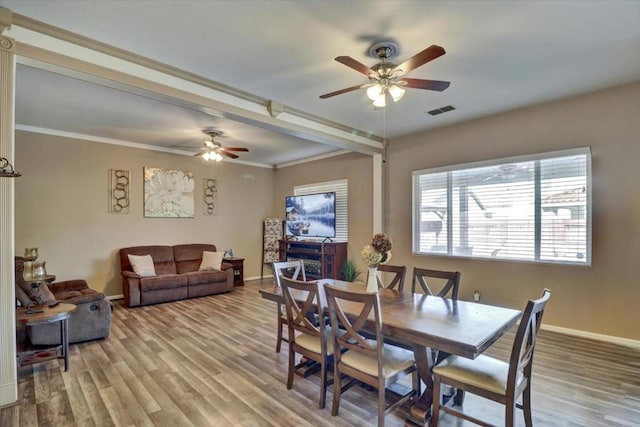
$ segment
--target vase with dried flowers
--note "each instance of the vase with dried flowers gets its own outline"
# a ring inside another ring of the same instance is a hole
[[[369,272],[367,282],[366,292],[375,292],[378,290],[377,275],[377,270],[380,265],[388,263],[391,258],[391,253],[392,243],[390,238],[384,233],[378,233],[374,235],[370,244],[363,247],[361,251],[362,260],[367,264]]]

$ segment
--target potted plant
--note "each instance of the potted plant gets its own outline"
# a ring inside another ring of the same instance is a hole
[[[344,263],[341,271],[342,279],[349,282],[353,282],[357,279],[361,272],[357,270],[355,265],[351,260],[346,260]]]

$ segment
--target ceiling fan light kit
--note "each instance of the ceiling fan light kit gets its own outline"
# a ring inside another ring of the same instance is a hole
[[[400,101],[406,92],[405,87],[428,90],[442,91],[449,87],[450,82],[401,77],[406,73],[431,61],[446,53],[443,47],[433,45],[415,55],[399,65],[386,61],[398,53],[400,47],[393,41],[383,41],[374,44],[369,49],[369,55],[381,59],[379,63],[370,68],[349,56],[337,56],[335,60],[367,76],[372,83],[358,85],[321,95],[320,99],[324,99],[363,88],[367,88],[366,93],[368,98],[373,101],[374,107],[385,107],[388,94],[394,102]]]
[[[215,152],[207,152],[202,155],[202,157],[203,159],[209,161],[214,161],[218,162],[222,160],[222,156],[219,153]]]
[[[236,159],[240,156],[231,152],[248,152],[249,150],[243,147],[223,147],[220,143],[215,141],[215,137],[222,135],[222,132],[214,129],[205,129],[203,132],[211,138],[203,141],[204,147],[195,156],[201,157],[205,160],[218,162],[222,160],[224,155],[232,159]]]

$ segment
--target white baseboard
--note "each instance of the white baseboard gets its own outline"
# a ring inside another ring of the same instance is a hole
[[[18,401],[17,388],[17,382],[12,382],[0,385],[0,408],[2,408],[14,405]]]
[[[118,295],[115,295],[107,296],[105,297],[109,300],[114,300],[123,299],[124,297],[123,293]]]
[[[541,329],[562,334],[585,338],[614,344],[628,347],[640,350],[640,341],[631,339],[608,335],[595,333],[567,328],[551,325],[547,325],[543,323]]]
[[[260,276],[255,276],[253,277],[245,277],[244,280],[245,281],[261,280],[261,278]],[[270,275],[264,275],[262,278],[265,279],[273,278],[274,277],[273,274],[268,274]]]

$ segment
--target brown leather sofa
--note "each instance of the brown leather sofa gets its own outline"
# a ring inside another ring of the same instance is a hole
[[[106,299],[105,295],[90,288],[85,280],[70,280],[39,285],[46,286],[55,300],[76,305],[76,310],[72,312],[68,320],[69,342],[74,343],[108,337],[110,332],[112,313],[112,306],[110,301]],[[35,345],[56,345],[61,343],[59,323],[29,326],[27,330],[31,343]],[[16,291],[24,286],[23,272],[24,268],[24,257],[15,257],[15,269]]]
[[[220,270],[198,271],[202,260],[203,251],[216,252],[216,246],[209,244],[185,244],[172,246],[138,246],[119,249],[124,301],[130,307],[159,303],[216,294],[233,290],[233,268],[231,264],[223,262]],[[133,271],[128,255],[151,255],[155,269],[156,275],[149,277],[141,277]]]

